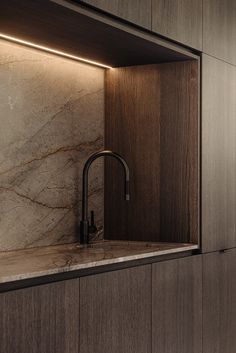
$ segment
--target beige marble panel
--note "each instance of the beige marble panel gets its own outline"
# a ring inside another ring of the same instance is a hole
[[[80,215],[81,203],[81,181],[82,167],[85,160],[90,154],[102,148],[104,144],[104,70],[99,68],[73,61],[1,40],[0,45],[0,120],[1,124],[0,135],[0,251],[38,246],[72,242],[76,240],[76,225]],[[90,195],[89,200],[90,208],[95,209],[97,222],[102,234],[103,214],[103,161],[94,163],[90,175]]]

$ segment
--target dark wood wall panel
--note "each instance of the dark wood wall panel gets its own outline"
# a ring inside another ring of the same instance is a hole
[[[151,0],[128,0],[130,1],[124,0],[83,0],[82,2],[93,6],[114,15],[131,22],[137,25],[139,25],[148,29],[151,29]]]
[[[181,43],[200,50],[202,49],[202,0],[152,0],[152,30],[160,34],[169,38],[177,41]]]
[[[220,250],[236,246],[236,67],[206,55],[203,55],[203,62],[202,110],[202,213],[202,247],[205,252]]]
[[[200,255],[192,257],[162,262],[152,265],[152,344],[152,353],[202,353],[202,260]]]
[[[114,160],[107,160],[105,164],[105,232],[107,238],[138,240],[155,240],[159,239],[160,219],[159,213],[160,205],[160,189],[159,185],[160,175],[160,88],[160,74],[157,65],[110,70],[106,76],[106,96],[105,143],[106,147],[118,152],[125,157],[130,168],[131,188],[131,200],[128,202],[124,200],[123,189],[123,174],[120,166]]]
[[[105,168],[105,237],[113,239],[179,241],[190,241],[197,242],[198,234],[198,62],[185,62],[166,64],[130,67],[108,71],[106,77],[106,97],[105,142],[107,148],[112,149],[125,157],[130,167],[131,175],[131,201],[125,203],[123,193],[123,175],[120,166],[113,160],[106,161]]]
[[[231,353],[235,352],[236,342],[236,269],[236,248],[223,253],[217,252],[203,255],[203,353]]]
[[[198,204],[199,200],[198,185],[198,80],[198,67],[197,62],[188,62],[180,64],[166,64],[160,66],[160,83],[161,99],[160,134],[161,156],[161,163],[160,192],[161,204],[160,215],[161,213],[160,236],[162,241],[186,241],[198,242]]]
[[[203,51],[208,54],[209,54],[233,64],[236,65],[236,0],[203,0],[203,12],[204,16],[203,29]]]
[[[0,294],[0,353],[78,353],[79,345],[79,279],[49,284]]]
[[[80,297],[80,311],[81,317],[80,338],[80,353],[151,353],[151,266],[147,265],[118,271],[91,276],[81,278]]]

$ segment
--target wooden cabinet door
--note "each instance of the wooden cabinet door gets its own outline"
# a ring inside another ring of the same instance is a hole
[[[81,321],[80,330],[80,352],[85,353],[151,353],[151,265],[143,266],[90,276],[81,278],[80,293],[80,313]]]
[[[191,257],[161,262],[153,265],[152,270],[152,353],[202,353],[202,271],[201,256],[191,256]]]
[[[236,247],[236,67],[208,56],[204,54],[202,64],[202,170],[202,250],[207,252],[229,248]]]
[[[233,64],[236,64],[236,0],[203,0],[203,51],[216,57],[224,60]]]
[[[200,50],[202,49],[202,0],[152,0],[152,30],[164,36],[186,45]]]
[[[83,2],[93,6],[111,14],[143,27],[151,30],[151,0],[128,0],[130,1],[122,0],[83,0]]]
[[[61,282],[8,292],[0,294],[0,353],[79,353],[79,280],[70,280]]]
[[[203,255],[203,353],[232,353],[236,351],[236,248],[223,253],[217,252]]]

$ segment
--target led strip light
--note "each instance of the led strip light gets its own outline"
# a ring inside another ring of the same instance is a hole
[[[71,59],[86,63],[100,67],[107,69],[111,69],[112,67],[98,62],[86,59],[76,56],[60,51],[47,47],[30,42],[20,39],[1,33],[0,34],[0,38],[13,42],[25,45],[29,47],[35,48],[41,50],[54,54]]]

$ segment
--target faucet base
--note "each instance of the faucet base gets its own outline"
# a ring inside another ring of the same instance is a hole
[[[80,224],[80,244],[89,244],[89,222],[87,221],[81,221]]]

